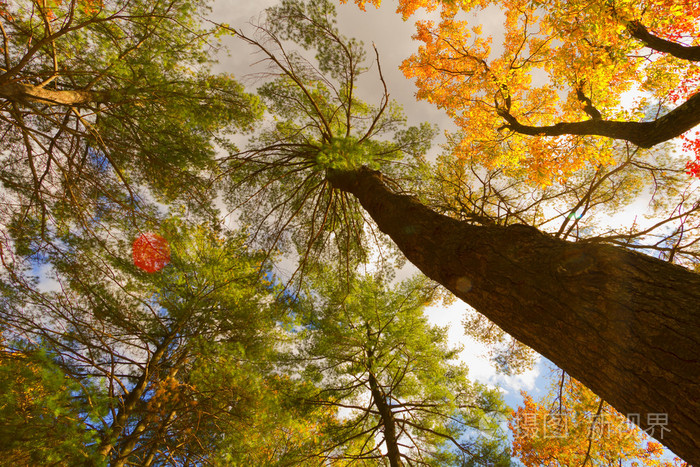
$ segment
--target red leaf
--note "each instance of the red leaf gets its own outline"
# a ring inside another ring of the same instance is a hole
[[[169,245],[166,239],[159,235],[151,232],[147,232],[139,236],[133,243],[133,260],[135,265],[141,269],[149,273],[153,273],[162,270],[170,261],[170,250]]]

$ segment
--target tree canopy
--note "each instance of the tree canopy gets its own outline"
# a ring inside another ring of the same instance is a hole
[[[304,343],[300,357],[309,362],[303,369],[304,377],[317,383],[322,399],[313,402],[347,411],[341,425],[328,434],[334,442],[324,454],[324,458],[372,461],[388,458],[390,466],[417,464],[438,465],[509,465],[509,452],[502,427],[490,425],[489,420],[499,415],[504,419],[508,415],[499,393],[467,379],[467,367],[455,362],[459,349],[447,347],[445,330],[428,324],[424,309],[434,291],[423,277],[402,282],[390,289],[382,273],[353,278],[347,289],[343,283],[326,282],[313,288],[320,297],[320,303],[314,307],[303,335]],[[332,448],[347,443],[349,448],[339,453]]]
[[[437,128],[428,123],[408,124],[399,104],[390,100],[379,51],[341,33],[331,1],[283,0],[265,11],[257,24],[229,26],[208,19],[206,2],[177,0],[29,1],[0,5],[3,47],[0,69],[1,166],[0,377],[2,422],[0,451],[12,462],[114,465],[314,465],[319,462],[368,465],[511,465],[511,447],[501,422],[509,414],[497,391],[470,380],[444,330],[428,324],[424,306],[440,297],[456,296],[477,310],[464,322],[466,333],[488,344],[498,370],[512,375],[530,366],[537,351],[571,374],[541,403],[529,398],[511,417],[511,428],[533,418],[585,413],[594,417],[558,440],[515,430],[512,453],[528,465],[604,464],[625,458],[661,466],[660,447],[633,430],[633,437],[603,437],[603,413],[622,426],[621,412],[647,432],[656,426],[654,414],[667,417],[662,442],[688,462],[700,464],[700,359],[699,209],[693,128],[697,123],[698,8],[658,1],[400,1],[397,8],[407,19],[420,8],[439,9],[440,21],[417,21],[418,50],[401,67],[418,87],[417,96],[445,109],[459,127],[435,157],[427,157]],[[212,72],[223,35],[232,35],[236,50],[257,52],[264,67],[255,90],[247,90],[230,74]],[[503,15],[505,31],[501,45],[482,35],[473,13],[480,8]],[[134,249],[144,237],[169,250],[158,265],[146,265]],[[408,260],[425,275],[400,282],[393,275]],[[623,226],[616,220],[643,200],[645,215]],[[364,102],[360,88],[371,78],[380,92],[377,102]],[[235,225],[224,224],[221,208],[235,213]]]
[[[15,237],[37,232],[43,235],[70,222],[84,222],[116,212],[135,217],[146,216],[147,205],[141,202],[145,195],[162,200],[185,200],[194,207],[208,197],[206,186],[214,155],[214,142],[228,132],[247,129],[259,114],[258,101],[229,75],[211,73],[212,53],[217,47],[216,31],[203,25],[202,16],[208,10],[202,2],[125,0],[121,1],[35,1],[4,3],[0,8],[2,15],[3,51],[0,61],[0,122],[3,142],[0,178],[4,188],[3,223],[13,223],[12,232]]]

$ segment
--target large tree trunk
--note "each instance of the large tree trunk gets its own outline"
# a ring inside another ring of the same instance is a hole
[[[354,172],[329,171],[327,177],[334,187],[355,195],[383,232],[389,235],[410,261],[429,277],[440,283],[513,336],[548,358],[590,388],[623,414],[639,414],[639,425],[689,463],[700,465],[700,275],[660,260],[621,248],[598,243],[572,243],[556,239],[527,226],[475,226],[435,213],[412,197],[396,194],[385,185],[379,172],[362,169]]]

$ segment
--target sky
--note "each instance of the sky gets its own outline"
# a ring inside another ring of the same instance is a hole
[[[373,42],[379,52],[381,66],[391,98],[402,104],[411,125],[426,121],[437,124],[442,128],[451,128],[452,123],[445,113],[434,106],[425,102],[416,102],[414,97],[415,89],[412,83],[405,78],[398,68],[402,60],[408,57],[417,47],[417,42],[410,39],[415,30],[412,21],[406,22],[388,6],[378,9],[368,6],[367,12],[363,12],[353,3],[342,5],[335,2],[338,13],[338,27],[343,34],[363,41],[368,51],[369,58]],[[242,27],[244,31],[252,31],[251,23],[256,23],[265,7],[274,6],[277,2],[273,0],[252,1],[228,0],[220,0],[215,3],[211,16],[214,21],[227,23],[234,27]],[[222,57],[220,65],[222,71],[232,72],[248,86],[255,81],[244,77],[256,68],[251,67],[260,57],[253,54],[251,48],[234,39],[225,41],[231,52],[230,57]],[[370,78],[360,82],[359,92],[362,98],[371,103],[379,101],[382,90],[375,64],[370,72],[366,75]]]

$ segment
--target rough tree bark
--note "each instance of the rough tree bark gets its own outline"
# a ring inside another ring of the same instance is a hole
[[[572,243],[556,239],[528,226],[475,226],[435,213],[412,197],[395,193],[389,189],[378,172],[364,168],[356,171],[328,171],[327,178],[334,187],[354,195],[385,234],[389,235],[410,261],[429,277],[440,283],[513,336],[548,358],[590,388],[623,414],[639,414],[639,425],[689,463],[700,466],[700,275],[678,266],[621,248],[599,243]]]
[[[653,34],[641,23],[637,21],[633,21],[628,24],[627,29],[631,36],[643,42],[645,46],[660,52],[667,53],[681,59],[692,61],[700,61],[700,46],[687,46],[683,44],[666,40]]]

